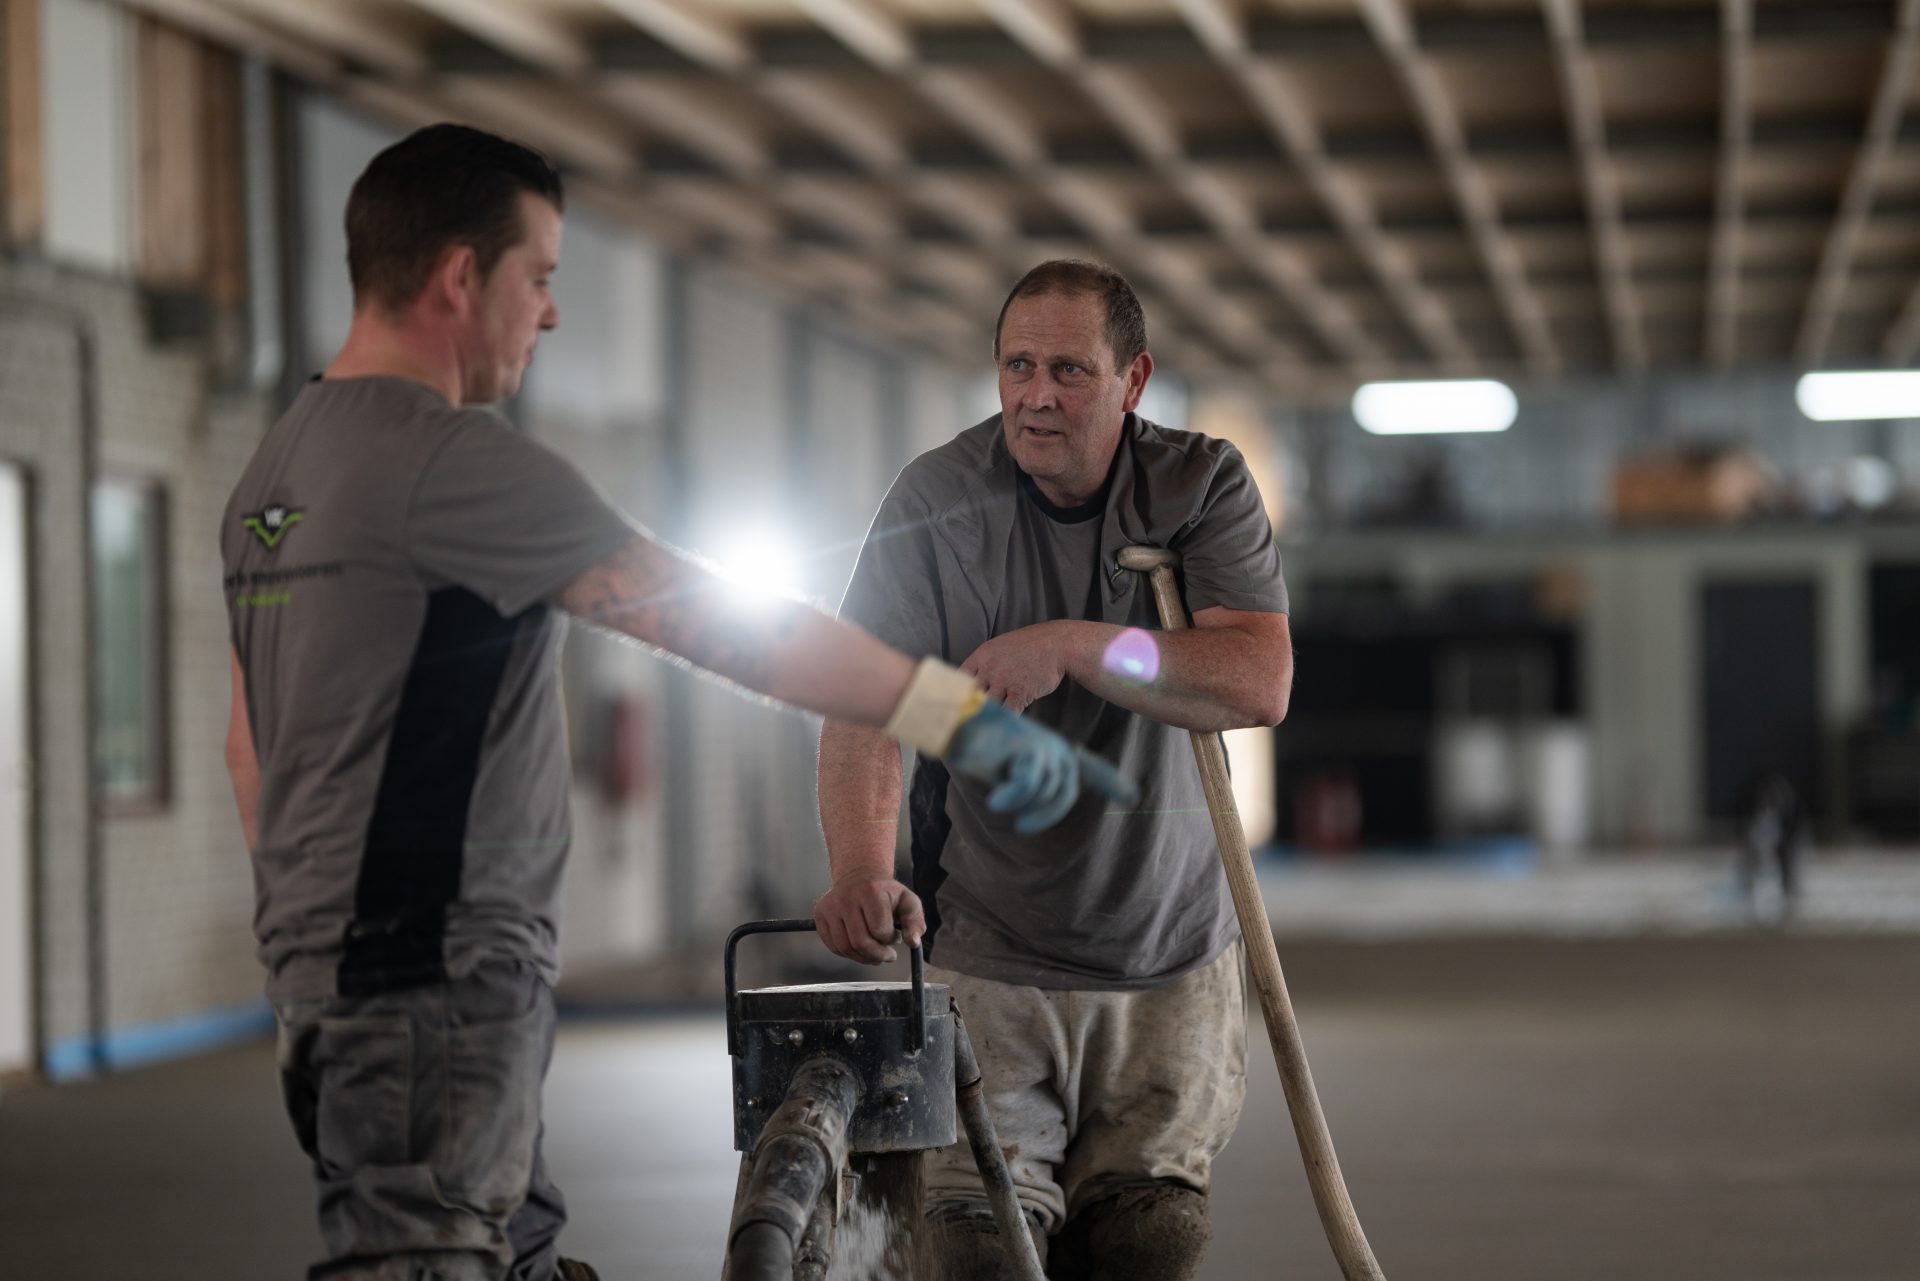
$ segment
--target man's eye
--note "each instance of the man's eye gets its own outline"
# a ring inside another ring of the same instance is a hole
[[[1022,372],[1030,367],[1029,362],[1021,358],[1014,358],[1007,363],[1007,368],[1011,371],[1018,372]]]

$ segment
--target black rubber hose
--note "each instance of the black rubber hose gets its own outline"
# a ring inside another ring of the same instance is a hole
[[[786,1097],[768,1120],[753,1154],[751,1171],[739,1193],[729,1238],[726,1281],[792,1281],[796,1250],[821,1197],[838,1176],[846,1155],[848,1124],[859,1099],[858,1082],[852,1070],[841,1060],[822,1054],[802,1064],[791,1079]]]
[[[954,1037],[956,1098],[963,1126],[984,1184],[990,1206],[1007,1255],[1022,1281],[1047,1281],[1028,1227],[985,1104],[981,1073],[957,1006],[954,1011]]]
[[[740,1229],[736,1234],[730,1249],[727,1276],[734,1281],[789,1281],[793,1274],[794,1244],[780,1227],[770,1222],[754,1222]]]

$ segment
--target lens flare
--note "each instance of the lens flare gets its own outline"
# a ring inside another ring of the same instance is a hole
[[[790,550],[790,542],[771,532],[756,532],[737,537],[713,563],[714,570],[727,584],[729,598],[736,607],[751,610],[766,608],[779,601],[803,598],[805,593],[800,566]]]
[[[1158,677],[1161,659],[1159,648],[1152,634],[1144,630],[1131,628],[1122,631],[1109,645],[1103,656],[1103,666],[1109,672],[1142,683],[1150,683]]]

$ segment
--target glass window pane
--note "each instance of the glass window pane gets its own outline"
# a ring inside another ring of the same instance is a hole
[[[97,795],[106,802],[158,802],[163,794],[161,671],[161,602],[162,528],[160,494],[153,486],[112,480],[97,483],[92,498],[94,599],[95,773]]]

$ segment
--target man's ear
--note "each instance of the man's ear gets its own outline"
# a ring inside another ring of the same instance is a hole
[[[471,245],[454,245],[443,252],[431,278],[431,288],[441,305],[457,318],[470,313],[481,284],[476,252]]]
[[[1153,361],[1150,354],[1144,351],[1137,356],[1126,371],[1127,385],[1123,408],[1123,412],[1131,412],[1137,408],[1153,370]]]

